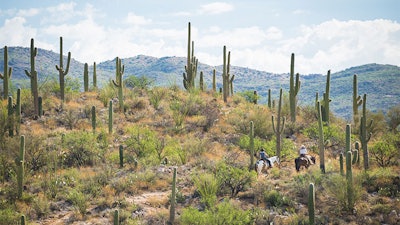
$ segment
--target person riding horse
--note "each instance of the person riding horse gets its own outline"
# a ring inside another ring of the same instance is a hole
[[[262,148],[260,154],[260,159],[262,159],[269,168],[272,168],[272,164],[271,163],[269,159],[268,161],[268,157],[267,153],[266,153],[264,148]]]
[[[300,157],[303,157],[308,160],[308,161],[310,165],[314,163],[312,161],[311,159],[309,154],[308,156],[308,152],[305,146],[303,145],[302,145],[299,151]]]

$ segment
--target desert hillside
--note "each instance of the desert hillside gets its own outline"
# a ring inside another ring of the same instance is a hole
[[[375,119],[367,132],[372,134],[368,143],[369,153],[369,163],[366,169],[362,149],[355,147],[361,140],[358,123],[350,123],[351,135],[346,138],[346,126],[348,122],[330,113],[329,123],[323,123],[323,163],[321,159],[321,151],[318,114],[315,105],[297,106],[296,123],[291,119],[288,95],[283,95],[280,110],[278,102],[270,106],[254,104],[254,97],[246,93],[238,93],[224,100],[223,95],[210,89],[202,90],[196,88],[190,91],[182,89],[175,85],[160,87],[153,86],[144,77],[131,80],[135,85],[125,86],[120,94],[115,84],[109,83],[100,88],[90,87],[86,92],[66,87],[64,103],[60,99],[58,83],[48,82],[39,89],[42,98],[41,115],[37,116],[30,89],[20,89],[21,117],[18,117],[17,93],[13,91],[13,106],[9,112],[8,100],[1,100],[0,121],[0,170],[0,224],[19,224],[22,214],[29,224],[166,224],[172,221],[177,224],[310,224],[310,209],[315,208],[315,224],[400,224],[400,202],[399,159],[400,135],[397,131],[399,106],[393,107],[387,115],[368,112],[367,120]],[[279,153],[281,164],[257,174],[253,167],[256,159],[253,154],[264,148],[269,156],[277,155],[277,137],[281,140]],[[301,145],[305,145],[311,155],[316,156],[316,164],[296,172],[294,161]],[[308,205],[313,199],[310,190],[311,183],[315,194],[315,206]],[[175,183],[175,203],[171,204],[172,188]],[[346,160],[346,149],[350,149],[352,155]],[[173,184],[174,169],[176,169],[176,180]],[[123,95],[123,103],[119,101],[119,94]]]

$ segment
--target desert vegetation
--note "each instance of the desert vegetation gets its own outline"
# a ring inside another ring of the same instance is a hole
[[[12,70],[4,66],[0,121],[0,224],[239,224],[398,224],[400,220],[400,193],[399,160],[400,138],[399,127],[400,105],[391,108],[386,115],[369,112],[367,106],[368,93],[353,96],[354,105],[353,120],[347,121],[334,115],[328,108],[336,100],[329,98],[330,81],[328,72],[325,93],[316,96],[315,105],[301,106],[296,104],[301,95],[296,95],[301,87],[301,77],[294,74],[294,56],[292,54],[290,90],[280,90],[279,99],[269,99],[269,105],[256,104],[259,97],[254,91],[234,92],[234,76],[229,70],[230,53],[223,48],[224,67],[222,76],[224,87],[217,91],[214,84],[206,84],[196,77],[197,65],[189,32],[187,66],[183,78],[185,89],[176,84],[155,87],[148,78],[126,74],[119,58],[115,58],[116,74],[103,87],[90,86],[87,68],[81,83],[67,78],[70,55],[65,69],[61,57],[58,69],[62,82],[38,82],[34,57],[38,54],[31,39],[31,69],[25,73],[31,78],[31,88],[16,88],[11,85]],[[262,147],[270,156],[277,155],[282,163],[259,175],[253,170],[254,156]],[[298,155],[298,148],[304,144],[317,159],[317,164],[296,173],[294,160]],[[357,90],[357,82],[353,82],[353,90]]]

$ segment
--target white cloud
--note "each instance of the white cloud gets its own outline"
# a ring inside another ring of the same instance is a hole
[[[25,46],[27,42],[28,44],[30,39],[30,38],[36,36],[37,32],[38,31],[34,28],[29,27],[25,26],[26,20],[25,18],[21,17],[13,17],[15,18],[7,19],[2,27],[0,27],[0,33],[4,35],[0,35],[0,42],[4,44],[4,45],[13,46]]]
[[[37,16],[35,15],[39,14],[39,12],[40,10],[36,8],[32,8],[30,9],[24,10],[20,10],[17,12],[17,16],[24,17],[26,17]]]
[[[218,14],[228,12],[233,10],[234,8],[234,6],[228,3],[222,2],[215,2],[211,3],[203,5],[200,6],[200,11],[199,9],[200,14]]]
[[[145,25],[151,23],[151,21],[150,19],[146,19],[145,17],[137,15],[131,12],[129,12],[125,20],[125,22],[131,25],[137,25],[135,26]]]

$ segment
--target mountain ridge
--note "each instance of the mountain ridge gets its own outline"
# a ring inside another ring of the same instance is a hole
[[[346,118],[350,118],[352,110],[352,81],[354,73],[358,75],[358,91],[360,95],[366,93],[368,97],[367,108],[374,112],[381,110],[385,112],[390,108],[400,103],[400,79],[400,67],[392,65],[371,63],[352,67],[331,74],[331,87],[332,111],[339,116]],[[122,58],[122,62],[125,66],[125,78],[131,75],[140,76],[146,76],[154,81],[155,86],[163,86],[176,84],[182,87],[182,76],[186,62],[186,57],[167,56],[158,58],[144,55],[138,55],[132,57]],[[260,103],[265,104],[267,97],[268,89],[271,89],[273,98],[277,98],[280,87],[287,93],[289,88],[289,73],[275,73],[252,69],[247,67],[231,66],[231,71],[235,76],[234,84],[236,92],[252,91],[256,90],[261,97]],[[30,68],[29,48],[21,47],[8,47],[9,66],[14,68],[12,80],[14,85],[26,87],[29,82],[24,70]],[[309,105],[314,103],[316,91],[321,96],[325,89],[326,74],[300,74],[301,88],[298,95],[299,105]],[[58,79],[58,72],[55,67],[59,62],[59,53],[39,48],[36,60],[36,66],[40,80],[49,79]],[[100,86],[110,81],[115,75],[115,60],[111,59],[102,62],[98,62],[96,66],[97,72],[97,79]],[[199,62],[198,72],[203,71],[206,85],[210,90],[212,81],[212,70],[216,69],[217,89],[222,86],[222,65],[212,66]],[[72,57],[68,76],[78,79],[83,83],[83,73],[84,63],[77,61]],[[3,71],[4,63],[4,47],[0,51],[0,71]],[[89,63],[89,74],[92,74],[93,63]],[[67,56],[63,56],[66,63]]]

